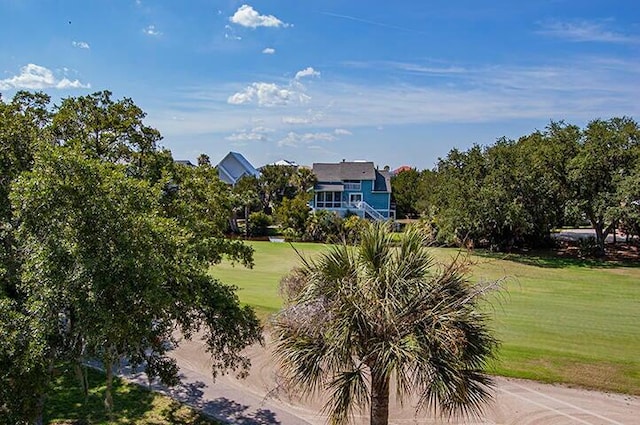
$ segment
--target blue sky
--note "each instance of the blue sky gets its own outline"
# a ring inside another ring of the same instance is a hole
[[[130,97],[147,112],[147,123],[161,130],[164,146],[172,150],[176,159],[194,159],[204,151],[216,162],[230,150],[242,152],[256,167],[283,158],[306,164],[362,158],[393,167],[405,164],[427,169],[454,147],[465,149],[475,143],[487,145],[504,135],[513,139],[544,127],[553,119],[583,125],[591,119],[625,115],[640,117],[640,8],[635,1],[544,0],[536,1],[375,1],[345,0],[308,1],[94,0],[88,1],[0,0],[0,90],[6,100],[18,89],[40,89],[50,94],[54,101],[109,88],[116,97]]]

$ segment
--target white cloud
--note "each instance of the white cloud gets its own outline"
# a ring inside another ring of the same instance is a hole
[[[169,138],[183,139],[186,135],[219,134],[223,137],[245,127],[267,126],[276,130],[270,137],[274,144],[284,138],[283,144],[298,140],[293,136],[286,138],[293,125],[314,126],[312,131],[328,132],[339,138],[344,136],[335,134],[335,129],[370,128],[382,127],[386,130],[404,125],[465,124],[490,123],[499,127],[532,120],[542,127],[551,120],[560,120],[580,124],[596,117],[625,116],[640,116],[640,85],[640,60],[634,58],[622,59],[608,55],[599,57],[581,55],[535,65],[492,65],[474,66],[463,64],[467,72],[454,73],[449,77],[410,82],[395,78],[380,82],[327,79],[303,92],[309,99],[307,103],[294,102],[275,108],[259,107],[257,93],[250,94],[243,107],[230,107],[229,94],[236,91],[237,85],[223,84],[178,89],[149,115],[157,127]],[[295,91],[301,90],[295,85],[283,83],[280,88]],[[184,116],[186,121],[176,122],[169,118],[176,115]],[[261,119],[260,124],[253,124],[253,119]],[[315,117],[321,113],[321,120]]]
[[[275,129],[267,127],[262,126],[258,126],[248,130],[242,130],[234,133],[229,136],[225,137],[225,139],[230,141],[237,142],[262,141],[268,140],[267,133],[271,133],[275,131]]]
[[[263,55],[264,54],[268,54],[270,55],[275,53],[276,52],[274,48],[268,47],[262,50]]]
[[[606,28],[603,22],[582,20],[568,22],[556,21],[551,21],[539,23],[540,27],[538,33],[577,42],[596,42],[619,43],[640,43],[640,37],[627,35],[622,33],[609,30]]]
[[[271,133],[275,131],[275,129],[267,127],[261,126],[257,126],[259,127],[254,127],[251,131],[255,133]]]
[[[289,132],[287,136],[277,142],[278,146],[282,147],[283,146],[297,147],[301,144],[308,144],[319,141],[328,142],[334,141],[336,139],[334,135],[330,133],[326,132],[304,133]]]
[[[226,140],[237,142],[256,141],[264,141],[268,139],[264,134],[251,132],[238,132],[240,133],[235,133],[229,136],[225,137]]]
[[[244,4],[238,8],[234,15],[229,18],[231,22],[241,26],[252,28],[263,27],[288,27],[289,25],[272,15],[260,15],[251,5]]]
[[[289,124],[309,124],[313,122],[313,118],[311,117],[297,116],[285,116],[283,117],[282,118],[282,123]]]
[[[34,64],[28,64],[20,69],[20,74],[6,79],[0,80],[0,90],[17,89],[42,89],[51,88],[60,89],[83,88],[89,88],[90,84],[84,84],[77,80],[70,80],[65,77],[61,79],[56,78],[53,72],[47,68]]]
[[[90,47],[88,43],[83,41],[72,41],[72,46],[77,48],[84,49],[90,49]]]
[[[281,117],[281,122],[285,124],[298,125],[309,124],[318,122],[322,120],[324,116],[324,112],[311,109],[306,110],[306,115],[289,115]]]
[[[334,134],[339,135],[346,135],[344,136],[352,135],[352,132],[348,130],[340,128],[338,128],[334,130]]]
[[[259,106],[269,106],[286,105],[294,103],[304,103],[309,101],[310,97],[303,93],[290,88],[281,87],[274,83],[256,82],[250,85],[240,92],[238,92],[228,98],[227,103],[236,105],[252,103],[256,100]]]
[[[148,25],[147,27],[143,29],[143,31],[146,35],[153,36],[159,36],[163,33],[156,29],[155,25]]]
[[[298,80],[305,77],[318,77],[320,76],[320,72],[316,71],[315,69],[311,67],[307,67],[306,69],[299,71],[295,74],[295,79]]]

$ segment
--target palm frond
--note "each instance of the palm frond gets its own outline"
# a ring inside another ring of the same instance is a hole
[[[362,363],[351,370],[339,372],[335,374],[333,380],[327,385],[331,390],[330,396],[323,409],[329,416],[332,424],[337,425],[343,425],[348,423],[357,407],[363,408],[369,404],[369,391],[367,383],[367,376]]]

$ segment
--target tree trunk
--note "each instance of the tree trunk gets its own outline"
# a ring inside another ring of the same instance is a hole
[[[106,375],[106,386],[104,402],[105,409],[109,416],[111,416],[114,407],[113,402],[113,397],[112,393],[113,387],[113,360],[111,356],[107,355],[104,360],[104,364]]]
[[[36,406],[33,422],[36,425],[44,425],[43,417],[44,409],[47,395],[45,390],[39,396]],[[48,376],[51,377],[53,373],[54,367],[53,360],[49,358],[49,363],[47,369]]]
[[[46,395],[44,393],[40,395],[40,396],[37,403],[37,408],[36,406],[37,411],[36,416],[34,420],[34,425],[43,425],[44,423],[43,418],[43,414],[45,402]]]
[[[590,221],[592,225],[592,227],[595,231],[596,235],[596,241],[598,248],[598,256],[604,256],[605,252],[605,243],[606,235],[604,231],[604,224],[602,218],[596,219],[594,217],[590,217]]]
[[[248,237],[249,235],[249,212],[248,214],[249,209],[248,205],[245,205],[244,217],[245,219],[245,237]]]
[[[388,379],[372,371],[371,396],[371,400],[370,425],[388,425],[389,413],[389,383]]]
[[[85,402],[86,404],[88,397],[88,388],[86,376],[86,371],[83,367],[81,359],[77,358],[74,366],[76,377],[78,380],[82,394],[83,394]]]

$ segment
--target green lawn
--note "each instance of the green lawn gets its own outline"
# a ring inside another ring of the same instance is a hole
[[[640,394],[640,267],[563,259],[547,256],[512,256],[507,257],[489,256],[474,256],[473,260],[477,262],[473,269],[474,279],[494,279],[506,277],[505,291],[495,296],[491,306],[496,332],[502,343],[492,371],[500,375],[528,378],[549,382],[560,382],[613,391]],[[250,270],[224,263],[212,269],[212,274],[224,282],[238,285],[240,300],[255,307],[261,317],[266,318],[279,309],[281,302],[278,292],[279,279],[299,261],[290,244],[255,242],[255,267]],[[295,244],[297,249],[307,255],[313,255],[324,248],[320,244]],[[434,256],[439,260],[445,260],[455,255],[457,251],[450,249],[434,249]]]
[[[79,387],[78,382],[71,370],[61,367],[45,404],[44,423],[55,425],[75,425],[128,424],[151,425],[221,425],[214,421],[200,414],[196,411],[170,398],[148,390],[138,385],[126,383],[117,377],[114,381],[114,400],[115,408],[111,418],[107,416],[103,403],[105,386],[105,374],[92,369],[88,370],[90,392],[86,401]]]

